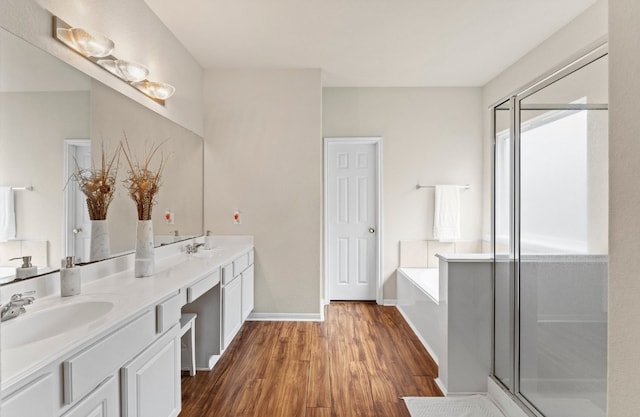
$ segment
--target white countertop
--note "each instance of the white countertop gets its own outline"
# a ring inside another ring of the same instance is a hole
[[[211,252],[203,251],[197,256],[180,253],[157,261],[154,275],[146,278],[135,278],[132,269],[83,284],[81,295],[63,298],[58,295],[38,298],[34,304],[27,306],[27,313],[3,323],[0,331],[10,326],[19,326],[32,315],[50,308],[91,300],[99,300],[112,301],[115,305],[111,310],[99,319],[88,324],[42,340],[14,348],[2,350],[0,362],[2,392],[20,380],[90,344],[127,322],[138,314],[168,297],[179,292],[250,250],[254,245],[237,243],[217,247]]]
[[[493,255],[490,253],[447,253],[443,254],[435,254],[440,259],[449,262],[491,262],[493,259]]]

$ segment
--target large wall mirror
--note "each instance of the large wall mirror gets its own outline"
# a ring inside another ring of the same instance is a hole
[[[107,154],[114,152],[126,135],[133,153],[141,159],[155,144],[164,143],[159,150],[167,160],[152,217],[156,245],[168,244],[201,235],[203,231],[203,138],[150,110],[5,30],[0,27],[0,285],[14,281],[16,268],[22,265],[21,256],[31,256],[33,266],[38,266],[38,274],[59,270],[61,258],[74,255],[79,263],[90,261],[89,253],[91,228],[84,196],[70,176],[78,166],[99,165],[103,146]],[[123,181],[127,173],[127,163],[121,156],[116,183],[116,190],[107,217],[110,250],[109,257],[130,253],[134,250],[137,217],[135,205],[129,197]],[[164,218],[167,211],[173,213],[172,224]]]

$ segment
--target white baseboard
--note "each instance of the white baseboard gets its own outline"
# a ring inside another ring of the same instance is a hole
[[[428,352],[437,365],[439,366],[439,360],[437,356],[433,350],[426,341],[420,334],[411,321],[407,315],[406,315],[401,306],[397,306],[398,311],[400,312],[403,317],[405,321],[409,326]],[[444,389],[442,394],[446,394]]]
[[[386,306],[396,306],[397,304],[397,299],[384,299],[383,301],[383,305]]]
[[[252,321],[323,321],[323,313],[259,313],[253,312],[248,316],[247,320]]]
[[[446,388],[440,378],[439,377],[435,379],[435,382],[444,396],[448,396],[448,393]]]

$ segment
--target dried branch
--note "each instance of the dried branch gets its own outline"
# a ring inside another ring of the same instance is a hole
[[[150,167],[151,161],[161,147],[166,141],[152,147],[149,153],[145,153],[145,158],[141,161],[134,157],[129,144],[128,139],[125,132],[125,141],[120,145],[129,167],[128,177],[124,182],[125,186],[128,190],[130,196],[136,205],[139,220],[151,220],[152,209],[156,202],[156,197],[161,184],[160,182],[167,160],[161,153],[159,167],[154,172]]]
[[[106,155],[103,142],[102,149],[100,168],[96,168],[92,162],[92,168],[80,168],[76,159],[76,172],[72,174],[70,179],[75,180],[78,184],[81,191],[85,194],[90,220],[106,220],[109,206],[113,199],[114,194],[121,147],[118,147],[110,158]]]

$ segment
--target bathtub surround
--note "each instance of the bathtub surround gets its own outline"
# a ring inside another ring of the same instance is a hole
[[[491,365],[491,343],[492,289],[491,282],[492,264],[489,254],[451,254],[438,256],[440,263],[439,269],[417,268],[400,268],[397,273],[398,309],[409,324],[438,365],[439,369],[437,383],[445,395],[462,395],[487,392],[487,378]]]

